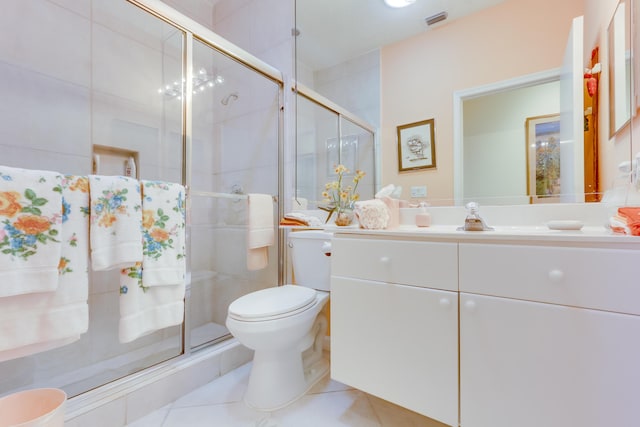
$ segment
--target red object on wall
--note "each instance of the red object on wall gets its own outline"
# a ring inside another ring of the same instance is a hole
[[[597,93],[598,85],[598,80],[597,76],[600,72],[600,65],[598,62],[599,51],[599,47],[595,47],[591,53],[591,69],[585,69],[584,79],[586,80],[587,91],[590,97],[592,97]]]
[[[590,97],[593,97],[597,91],[597,87],[598,83],[596,78],[591,74],[587,73],[583,76],[586,80],[587,90]]]

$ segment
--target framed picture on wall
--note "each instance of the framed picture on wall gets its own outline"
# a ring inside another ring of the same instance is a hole
[[[397,127],[398,152],[399,168],[400,172],[413,170],[435,168],[436,166],[434,127],[434,118],[422,121],[403,125]]]
[[[526,118],[526,144],[527,166],[527,186],[530,203],[539,203],[559,201],[561,190],[560,147],[560,118],[559,114],[548,115]]]

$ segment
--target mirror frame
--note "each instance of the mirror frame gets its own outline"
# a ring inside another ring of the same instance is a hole
[[[631,63],[631,17],[633,5],[630,0],[620,0],[617,5],[607,29],[608,65],[609,79],[609,137],[611,138],[624,129],[630,124],[632,115],[631,101],[632,97],[632,77],[633,69]],[[621,53],[619,48],[621,36],[625,45]]]

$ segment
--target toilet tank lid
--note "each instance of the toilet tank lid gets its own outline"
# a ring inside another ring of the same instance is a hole
[[[285,314],[294,311],[311,304],[315,301],[316,295],[316,291],[313,289],[295,285],[284,285],[277,287],[264,289],[250,293],[239,298],[230,304],[228,312],[231,316],[240,319],[252,320]]]

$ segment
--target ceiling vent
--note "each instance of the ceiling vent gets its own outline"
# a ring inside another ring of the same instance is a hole
[[[430,16],[426,18],[425,19],[426,24],[430,26],[447,19],[448,15],[449,14],[445,11],[444,11],[437,14]]]

